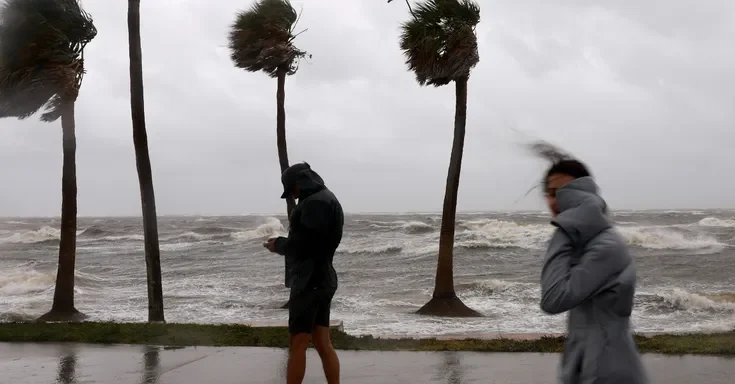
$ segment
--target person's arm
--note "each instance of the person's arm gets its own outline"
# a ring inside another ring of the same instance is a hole
[[[288,237],[280,237],[275,240],[275,251],[277,253],[301,260],[306,259],[319,252],[321,247],[323,247],[330,228],[332,207],[328,202],[317,200],[304,202],[297,229],[290,231]]]
[[[556,314],[565,312],[577,306],[595,294],[625,267],[626,259],[617,253],[617,244],[611,239],[603,235],[597,237],[590,246],[578,260],[579,263],[573,266],[572,261],[576,257],[571,240],[562,229],[558,227],[553,236],[549,247],[550,253],[546,259],[542,270],[541,283],[542,296],[541,301],[541,310],[551,314]]]

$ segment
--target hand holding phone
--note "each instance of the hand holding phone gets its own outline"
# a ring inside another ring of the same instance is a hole
[[[263,245],[265,248],[272,252],[275,252],[275,244],[276,238],[271,238],[267,240]]]

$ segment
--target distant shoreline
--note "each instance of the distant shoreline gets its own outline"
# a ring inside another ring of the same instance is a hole
[[[0,323],[0,342],[65,342],[103,344],[144,344],[174,347],[195,346],[236,346],[285,348],[289,345],[287,329],[283,327],[253,327],[245,325],[165,324],[84,322],[80,323]],[[559,353],[563,348],[564,337],[556,335],[528,334],[524,337],[508,335],[482,339],[476,335],[464,337],[457,335],[453,338],[442,337],[434,338],[377,338],[370,336],[358,337],[333,329],[332,335],[336,349],[349,350],[402,351],[451,351]],[[713,355],[735,356],[735,330],[730,332],[710,333],[663,334],[649,336],[635,335],[636,341],[641,353]]]
[[[684,213],[701,212],[705,213],[720,212],[730,212],[735,213],[735,208],[691,208],[687,209],[612,209],[613,216],[616,212],[623,213]],[[236,214],[159,214],[158,218],[223,218],[246,217],[286,217],[282,211],[277,213],[258,213]],[[429,211],[425,212],[418,211],[416,212],[346,212],[346,215],[353,216],[399,216],[422,215],[441,215],[442,211],[437,211],[433,212]],[[490,215],[505,214],[540,214],[546,211],[542,209],[532,210],[526,209],[524,210],[490,211],[466,211],[458,210],[457,215],[482,215],[486,214]],[[59,219],[59,216],[0,216],[0,220],[48,219]],[[139,218],[143,216],[139,215],[133,215],[87,216],[79,215],[77,219],[92,219],[115,218],[124,219]]]

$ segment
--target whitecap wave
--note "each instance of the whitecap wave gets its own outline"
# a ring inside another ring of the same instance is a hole
[[[100,241],[119,242],[117,241],[144,241],[144,235],[140,234],[133,234],[129,235],[109,236],[107,236],[97,239]]]
[[[20,296],[44,292],[53,289],[56,281],[56,270],[45,272],[30,268],[19,268],[17,269],[11,269],[0,272],[0,296],[4,295],[11,296]],[[93,274],[82,272],[78,270],[75,273],[76,284],[75,287],[75,292],[82,292],[82,287],[104,282],[105,280]]]
[[[274,217],[268,217],[263,224],[259,225],[257,228],[248,230],[235,232],[230,235],[236,241],[246,242],[259,239],[265,239],[277,236],[285,236],[285,229],[280,220]]]
[[[641,296],[645,305],[650,306],[652,304],[656,306],[660,309],[675,311],[692,311],[696,312],[700,311],[723,313],[735,313],[735,303],[725,300],[714,300],[706,294],[696,293],[689,292],[680,288],[671,288],[669,289],[660,289],[648,294],[642,293]]]
[[[391,244],[374,245],[368,244],[358,244],[354,245],[348,244],[343,244],[338,248],[338,252],[349,255],[356,254],[391,254],[398,253],[402,252],[403,248],[402,246]]]
[[[670,227],[645,227],[639,226],[637,227],[618,227],[618,230],[630,245],[653,250],[707,250],[716,252],[727,246],[711,236],[700,233],[689,233]]]
[[[190,241],[204,241],[213,239],[217,237],[217,235],[196,233],[192,231],[190,231],[175,235],[161,240],[166,241],[175,241],[179,240]]]
[[[56,273],[46,273],[37,271],[33,269],[26,269],[24,270],[14,270],[4,271],[0,276],[0,294],[5,295],[19,295],[42,292],[54,287]]]
[[[465,229],[456,234],[456,246],[464,248],[510,248],[539,249],[543,248],[554,229],[550,225],[529,224],[519,224],[515,222],[491,219],[482,219],[484,220],[462,221],[458,222],[458,226]]]
[[[3,237],[0,237],[0,244],[35,244],[57,242],[60,238],[60,229],[48,226],[44,226],[38,229],[15,232],[5,232]],[[94,227],[89,228],[76,230],[77,237],[90,237],[104,233],[104,231]]]
[[[408,234],[420,234],[434,232],[438,228],[431,224],[425,222],[413,220],[414,221],[393,221],[389,222],[377,221],[368,221],[370,228],[381,230],[400,230]]]
[[[519,282],[497,279],[489,279],[461,286],[459,288],[473,294],[484,296],[490,296],[497,295],[504,296],[510,300],[525,298],[535,298],[539,297],[539,284]]]
[[[0,238],[0,244],[34,244],[52,241],[57,241],[60,237],[60,229],[44,226],[39,229],[13,233],[8,236]]]
[[[735,219],[723,219],[712,217],[708,217],[699,221],[699,225],[705,227],[730,228],[735,228]]]
[[[554,230],[553,226],[545,224],[520,224],[514,221],[493,219],[479,219],[475,220],[461,220],[457,222],[457,230],[455,234],[455,248],[472,249],[495,249],[518,248],[530,250],[541,250],[545,248]],[[663,226],[641,226],[631,222],[624,226],[616,227],[630,246],[653,250],[687,250],[708,253],[721,251],[727,245],[708,234],[698,232],[690,227],[681,225]],[[440,234],[433,229],[418,240],[414,238],[401,242],[390,240],[390,245],[378,239],[367,245],[342,247],[346,253],[375,253],[398,252],[400,247],[403,253],[415,254],[420,248],[420,252],[429,252],[437,250]],[[426,223],[405,221],[371,222],[373,228],[391,228],[395,230],[410,228],[434,228]]]

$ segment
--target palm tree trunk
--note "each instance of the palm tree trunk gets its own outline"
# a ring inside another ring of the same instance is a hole
[[[287,69],[279,69],[277,75],[278,86],[277,91],[277,141],[278,155],[281,172],[285,171],[289,166],[286,135],[285,93],[285,82],[287,74]],[[292,212],[295,206],[295,202],[293,198],[289,197],[287,200],[287,214],[289,221]]]
[[[78,312],[74,305],[75,265],[76,249],[77,213],[77,190],[75,157],[76,151],[75,124],[75,107],[74,102],[69,102],[64,105],[61,118],[62,128],[63,163],[62,170],[62,206],[60,232],[59,258],[53,302],[51,311],[40,317],[38,321],[79,321],[85,316]]]
[[[128,17],[131,105],[134,147],[136,155],[136,163],[141,196],[147,278],[148,302],[148,322],[165,322],[163,302],[160,252],[154,191],[151,164],[148,147],[144,108],[144,95],[142,65],[142,55],[140,29],[140,0],[129,0]]]
[[[453,275],[453,254],[457,203],[466,126],[467,108],[467,89],[468,77],[456,81],[456,104],[454,130],[454,136],[446,185],[440,234],[439,250],[433,298],[417,312],[421,314],[443,316],[458,316],[467,317],[482,316],[478,312],[466,307],[456,295],[454,288]]]
[[[281,172],[285,171],[289,166],[286,135],[285,93],[285,82],[288,70],[284,68],[280,68],[277,73],[277,132],[277,144],[278,154]],[[287,205],[287,218],[290,224],[291,214],[295,206],[295,201],[291,196],[286,199]],[[284,270],[286,275],[289,268],[288,260],[284,258]],[[288,301],[280,308],[287,309],[290,303]],[[288,281],[286,278],[286,284],[288,288]]]

